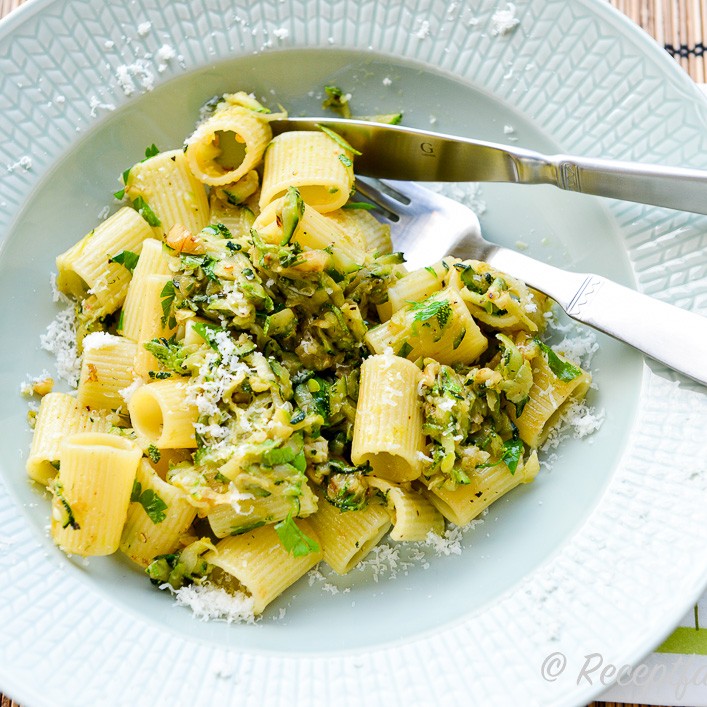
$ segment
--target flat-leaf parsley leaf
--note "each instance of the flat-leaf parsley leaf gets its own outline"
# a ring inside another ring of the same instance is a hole
[[[300,557],[320,551],[320,546],[316,541],[306,535],[295,523],[290,512],[285,519],[275,524],[274,528],[282,544],[286,551],[296,557]]]

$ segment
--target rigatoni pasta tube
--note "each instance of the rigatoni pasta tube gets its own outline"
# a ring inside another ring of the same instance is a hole
[[[204,557],[209,563],[237,580],[253,599],[253,609],[255,614],[261,614],[266,606],[301,577],[322,559],[322,550],[296,557],[286,551],[272,525],[268,525],[239,535],[226,538],[217,543],[215,552],[211,551]],[[306,520],[296,519],[295,523],[302,532],[316,542],[319,542],[315,530]],[[214,573],[211,579],[218,582],[218,574]]]
[[[162,241],[152,238],[144,241],[140,256],[129,285],[123,306],[119,334],[138,342],[146,301],[153,295],[148,282],[149,276],[161,276],[165,278],[170,274],[168,257],[164,252]]]
[[[446,519],[458,526],[464,526],[479,515],[496,500],[520,484],[532,482],[539,471],[537,453],[533,451],[523,465],[519,465],[513,475],[503,462],[487,468],[478,469],[470,476],[470,484],[458,486],[454,491],[441,488],[427,492],[427,497]]]
[[[417,478],[421,472],[420,456],[424,446],[424,437],[422,431],[422,413],[417,391],[421,371],[411,362],[398,356],[384,354],[369,357],[362,363],[359,394],[356,412],[351,455],[353,462],[358,465],[368,462],[372,465],[374,475],[393,481],[409,481]]]
[[[359,246],[362,250],[371,251],[381,254],[393,252],[390,231],[390,225],[382,223],[365,210],[348,208],[343,208],[326,213],[328,217],[336,222]]]
[[[179,539],[190,527],[196,515],[196,509],[187,501],[184,493],[161,478],[144,457],[138,466],[132,498],[138,497],[130,503],[120,543],[120,550],[133,561],[145,568],[156,556],[173,552],[179,545]]]
[[[433,265],[413,271],[393,284],[388,291],[388,297],[391,304],[393,313],[405,307],[411,302],[419,302],[426,299],[436,292],[443,290],[444,278],[450,268],[440,261]]]
[[[291,497],[272,494],[268,496],[239,501],[236,507],[231,504],[220,504],[207,514],[208,521],[215,536],[221,538],[231,535],[236,535],[259,526],[279,521],[285,518],[292,510],[293,502]],[[298,517],[308,517],[317,510],[317,498],[307,483],[302,486],[302,495],[298,497],[299,504]]]
[[[188,395],[187,384],[175,379],[149,383],[138,388],[131,397],[128,405],[131,421],[136,432],[159,449],[196,448],[196,442],[194,425],[198,417],[198,411],[195,405],[187,402]]]
[[[249,238],[250,230],[253,226],[256,216],[254,208],[259,212],[257,205],[257,199],[254,197],[243,204],[230,205],[217,197],[212,193],[210,197],[211,215],[211,224],[216,224],[220,223],[226,226],[236,241],[242,241]]]
[[[61,444],[65,436],[85,432],[107,432],[109,425],[99,413],[86,410],[73,396],[63,393],[49,393],[42,398],[36,421],[32,443],[26,468],[29,477],[38,483],[45,485],[56,475],[59,463]]]
[[[186,141],[186,155],[190,170],[199,181],[212,186],[221,186],[236,182],[258,165],[272,136],[272,131],[262,115],[242,106],[232,106],[218,111],[203,123],[196,130]]]
[[[320,495],[317,513],[307,519],[316,532],[322,547],[324,559],[336,573],[343,575],[347,573],[357,565],[379,542],[391,527],[390,515],[385,506],[374,498],[361,510],[340,511]]]
[[[134,201],[140,197],[150,209],[159,222],[154,232],[159,238],[176,224],[181,224],[193,233],[197,233],[209,223],[209,204],[204,186],[192,173],[182,150],[171,150],[156,155],[133,166],[130,170],[125,192],[128,198]]]
[[[125,402],[121,395],[121,391],[127,388],[133,383],[134,377],[133,369],[137,347],[135,343],[129,339],[100,332],[94,332],[85,337],[83,343],[84,350],[80,377],[77,394],[77,400],[81,406],[93,409],[117,410],[125,407]]]
[[[414,360],[422,356],[434,358],[441,363],[448,365],[473,362],[487,349],[488,342],[469,312],[458,291],[449,287],[419,302],[409,304],[393,314],[388,321],[370,330],[365,338],[368,347],[377,353],[381,353],[389,347],[398,355]]]
[[[169,471],[172,467],[182,463],[191,461],[191,452],[187,449],[161,449],[158,461],[155,462],[150,459],[150,464],[161,479],[166,479]],[[149,444],[143,448],[143,453],[149,453]],[[146,441],[137,439],[138,443]]]
[[[128,325],[131,331],[137,331],[137,346],[134,366],[135,374],[147,378],[150,371],[156,371],[160,369],[158,360],[143,346],[146,342],[159,337],[168,338],[175,332],[176,322],[163,307],[164,302],[168,308],[169,300],[174,294],[174,286],[170,277],[163,275],[150,275],[142,282],[139,291],[142,296],[141,306],[134,313],[135,321],[131,318]]]
[[[365,254],[357,242],[353,239],[340,227],[338,223],[327,216],[319,213],[312,207],[305,203],[302,215],[292,237],[295,242],[306,248],[315,249],[335,249],[334,253],[345,261],[339,265],[345,270],[349,270],[362,264]],[[280,198],[265,207],[252,226],[265,241],[271,243],[280,243],[283,237],[282,212],[285,199]]]
[[[293,132],[285,132],[273,139],[265,155],[264,170],[260,200],[261,209],[284,194],[290,186],[298,188],[304,201],[319,212],[324,213],[338,209],[346,203],[353,186],[354,176],[352,162],[353,154],[323,132]]]
[[[66,552],[84,556],[107,555],[117,551],[125,521],[137,468],[141,455],[139,447],[128,439],[107,433],[83,433],[69,436],[61,446],[59,475],[53,486],[51,533],[56,544]]]
[[[529,394],[529,398],[520,416],[515,416],[515,411],[511,408],[508,413],[517,426],[521,439],[531,447],[538,447],[547,437],[553,427],[571,402],[583,398],[591,383],[591,375],[585,371],[568,381],[563,381],[552,372],[544,355],[540,353],[532,359],[533,377],[533,384]]]
[[[58,256],[56,261],[58,274],[56,283],[59,290],[80,299],[85,297],[89,293],[94,295],[98,304],[98,314],[110,314],[123,304],[131,277],[130,272],[124,265],[109,260],[124,250],[139,254],[144,240],[152,236],[152,230],[146,221],[133,209],[124,207],[103,222],[70,249]]]
[[[524,330],[534,332],[544,329],[546,323],[544,317],[548,301],[545,295],[531,289],[521,281],[497,270],[485,262],[473,260],[460,261],[455,259],[449,259],[450,268],[447,279],[449,285],[457,289],[473,316],[478,320],[496,329],[507,330]]]
[[[440,535],[444,532],[444,519],[440,512],[419,492],[408,487],[399,485],[370,475],[367,479],[369,486],[377,490],[385,499],[393,518],[393,527],[389,538],[396,541],[424,541],[430,532]]]

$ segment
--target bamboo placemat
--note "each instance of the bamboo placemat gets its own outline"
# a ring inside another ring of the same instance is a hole
[[[615,7],[626,15],[656,39],[665,49],[696,82],[704,83],[707,77],[707,59],[705,47],[703,43],[707,37],[707,0],[607,0]],[[25,0],[0,0],[0,19],[25,2]],[[596,702],[588,707],[649,707],[643,705]],[[0,707],[21,707],[18,703],[0,694]]]
[[[697,83],[704,83],[707,78],[707,57],[704,42],[707,42],[707,0],[609,0],[612,5],[629,17],[658,41],[666,50]]]

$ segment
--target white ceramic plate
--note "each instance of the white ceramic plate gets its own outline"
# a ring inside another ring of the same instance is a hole
[[[466,537],[467,551],[375,584],[364,572],[340,581],[351,592],[332,595],[301,581],[254,627],[198,622],[119,559],[69,560],[55,549],[45,533],[49,504],[25,482],[23,463],[30,437],[18,388],[25,376],[52,365],[37,338],[54,315],[48,276],[55,256],[96,224],[121,172],[153,141],[164,149],[181,144],[202,101],[223,90],[247,89],[296,113],[318,111],[321,86],[334,81],[350,91],[361,114],[405,110],[405,123],[531,147],[707,168],[707,107],[691,82],[651,41],[601,0],[523,0],[516,2],[519,25],[507,35],[494,37],[492,15],[503,4],[493,1],[381,3],[370,0],[254,0],[244,9],[227,0],[118,2],[79,0],[69,3],[33,0],[0,25],[0,332],[0,415],[3,446],[0,480],[0,687],[27,705],[270,703],[413,704],[581,704],[603,688],[597,680],[576,682],[585,655],[597,652],[616,667],[641,658],[666,635],[707,583],[707,479],[703,440],[707,409],[704,391],[604,337],[594,363],[599,390],[590,402],[606,410],[606,423],[591,439],[564,444],[553,470],[492,508],[484,524]],[[575,269],[599,272],[681,306],[707,313],[707,218],[543,189],[486,185],[482,226],[487,235],[511,246],[521,239],[535,256]],[[117,80],[120,65],[137,65],[134,94],[127,96]],[[540,674],[547,656],[563,653],[567,668],[559,675]],[[178,53],[160,72],[155,54],[164,43]]]

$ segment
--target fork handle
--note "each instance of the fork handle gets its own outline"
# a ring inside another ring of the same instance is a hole
[[[518,277],[534,288],[553,298],[571,318],[590,326],[632,346],[651,358],[707,386],[707,318],[629,289],[603,277],[592,274],[571,273],[538,261],[509,249],[499,248],[490,254],[489,259],[493,266]]]

